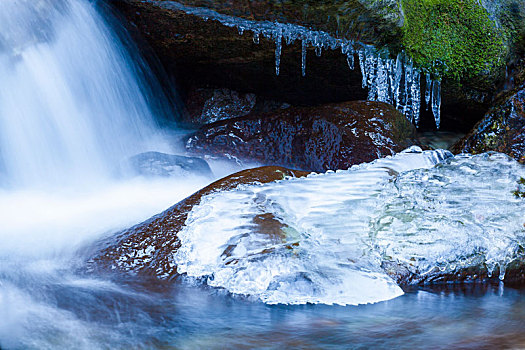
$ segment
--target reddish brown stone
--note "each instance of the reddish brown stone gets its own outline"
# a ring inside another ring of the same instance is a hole
[[[347,169],[352,165],[371,161],[403,150],[414,142],[415,128],[393,106],[380,102],[356,101],[337,104],[332,104],[315,107],[291,108],[260,115],[253,114],[245,117],[221,121],[204,127],[187,139],[186,148],[190,153],[259,162],[269,165],[276,165],[321,172],[328,170]]]
[[[164,212],[155,216],[144,222],[120,233],[99,244],[102,248],[89,262],[89,270],[116,270],[165,278],[172,278],[177,276],[177,267],[171,263],[172,254],[181,246],[177,235],[185,223],[188,214],[194,206],[200,204],[201,198],[213,192],[231,190],[240,184],[259,183],[266,183],[281,180],[288,176],[302,177],[307,175],[307,172],[296,171],[279,167],[263,167],[241,171],[213,183],[173,206]],[[269,217],[261,217],[256,224],[266,227],[276,225]]]

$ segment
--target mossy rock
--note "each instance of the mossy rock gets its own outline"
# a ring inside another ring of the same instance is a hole
[[[514,193],[515,196],[521,198],[525,198],[525,178],[520,178],[520,180],[518,182],[518,187]]]
[[[504,66],[508,50],[506,43],[506,33],[503,29],[497,28],[496,22],[490,18],[488,11],[476,0],[402,0],[405,21],[403,27],[403,42],[408,54],[413,58],[416,64],[424,70],[442,77],[452,78],[459,81],[483,75],[491,76]]]
[[[477,154],[489,151],[494,151],[507,154],[522,163],[525,163],[525,85],[522,89],[512,94],[494,106],[466,137],[454,146],[454,151]]]

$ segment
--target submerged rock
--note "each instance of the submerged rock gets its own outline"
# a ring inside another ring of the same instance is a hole
[[[230,190],[242,184],[261,183],[267,183],[283,179],[289,176],[304,176],[308,173],[277,167],[263,167],[241,171],[213,183],[170,208],[164,212],[140,224],[120,233],[115,237],[111,237],[105,242],[99,243],[102,248],[88,263],[91,270],[100,269],[124,271],[155,276],[163,278],[172,278],[177,276],[177,267],[173,264],[172,255],[180,246],[180,241],[177,235],[185,223],[193,207],[201,202],[202,198],[214,192]]]
[[[525,163],[525,86],[520,90],[507,98],[501,103],[491,109],[466,137],[457,143],[454,147],[454,151],[477,154],[489,151],[495,151],[507,154],[522,163]]]
[[[146,176],[175,177],[193,175],[211,177],[212,172],[207,162],[201,158],[167,154],[156,152],[146,152],[130,157],[123,166],[124,171],[135,175]]]
[[[260,115],[254,114],[244,117],[222,121],[204,127],[187,139],[186,148],[190,153],[237,159],[243,161],[253,160],[270,165],[277,165],[321,172],[328,170],[346,169],[355,164],[371,161],[401,151],[414,142],[415,130],[411,123],[391,105],[379,102],[357,101],[313,107],[291,108]]]

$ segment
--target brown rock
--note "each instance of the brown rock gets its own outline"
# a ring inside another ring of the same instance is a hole
[[[290,108],[263,115],[254,115],[217,122],[204,127],[187,139],[186,148],[191,153],[259,162],[269,165],[276,165],[321,172],[328,170],[346,169],[355,164],[366,162],[401,151],[413,143],[415,130],[410,122],[392,106],[381,102],[357,101],[313,107]]]
[[[172,254],[181,246],[177,234],[186,222],[187,216],[193,207],[201,202],[202,197],[217,191],[226,191],[234,188],[240,184],[261,183],[267,183],[283,179],[288,176],[301,177],[308,173],[279,167],[262,167],[242,171],[217,181],[199,191],[160,214],[142,223],[111,237],[106,241],[99,243],[96,248],[102,247],[88,263],[89,270],[116,270],[159,277],[165,279],[177,277],[177,267],[171,263]],[[262,216],[256,224],[266,227],[275,226],[274,219]]]

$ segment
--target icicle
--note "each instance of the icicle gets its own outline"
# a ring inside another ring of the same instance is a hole
[[[253,37],[253,41],[255,44],[259,44],[260,42],[260,34],[259,32],[255,32]]]
[[[376,86],[375,90],[377,91],[377,101],[384,102],[390,102],[389,89],[389,76],[388,72],[389,70],[389,66],[388,59],[383,60],[380,56],[377,60],[377,69],[375,85]]]
[[[241,37],[244,33],[244,28],[242,27],[238,27],[238,32]]]
[[[350,69],[350,70],[354,70],[355,66],[354,57],[354,53],[352,52],[348,52],[347,55],[347,62]]]
[[[377,80],[378,76],[377,74],[378,62],[380,58],[376,57],[372,54],[367,53],[367,57],[365,63],[365,68],[367,72],[367,78],[368,94],[368,100],[373,101],[377,99],[378,90],[378,84]]]
[[[396,108],[400,109],[399,108],[401,104],[400,93],[401,95],[401,82],[402,78],[403,68],[401,57],[402,57],[401,54],[398,54],[396,60],[394,71],[393,87],[392,87],[394,94],[394,99]]]
[[[410,121],[413,122],[414,120],[411,110],[408,109],[412,106],[412,97],[411,93],[412,89],[411,90],[412,84],[412,73],[413,69],[412,62],[409,60],[408,64],[406,64],[405,69],[405,103],[403,107],[403,114],[405,114]]]
[[[282,47],[282,30],[278,29],[276,34],[275,37],[276,44],[275,55],[275,61],[276,75],[279,76],[280,72],[280,66]]]
[[[289,34],[285,36],[285,40],[287,45],[291,45],[292,44],[294,40],[291,34]]]
[[[441,82],[437,80],[436,79],[433,83],[432,90],[432,111],[435,119],[436,125],[436,126],[439,130],[440,127],[440,118],[441,96]]]
[[[432,86],[432,82],[430,74],[427,73],[426,76],[426,85],[425,96],[426,110],[428,111],[430,104],[431,92]]]
[[[321,57],[322,53],[322,47],[319,43],[315,48],[315,52],[317,56],[317,57]]]
[[[411,114],[416,126],[420,125],[419,124],[420,116],[421,97],[420,74],[418,70],[414,68],[412,75],[412,82],[411,91],[412,101]]]
[[[363,77],[363,83],[360,85],[364,88],[362,89],[366,88],[368,78],[366,76],[365,62],[366,60],[365,50],[359,50],[359,51],[357,54],[359,58],[359,67],[361,67],[361,74]]]
[[[503,281],[505,277],[506,271],[506,266],[504,262],[500,262],[500,270],[499,277],[500,281]]]
[[[307,50],[307,44],[306,40],[303,39],[302,42],[302,55],[301,53],[302,59],[301,65],[302,67],[302,76],[305,77],[306,75],[306,68]]]

